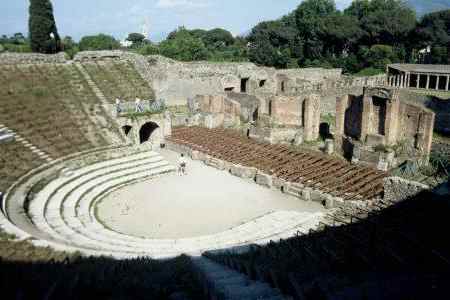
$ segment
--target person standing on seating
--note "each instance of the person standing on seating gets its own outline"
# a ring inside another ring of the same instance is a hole
[[[122,111],[121,105],[121,101],[120,98],[116,98],[115,102],[116,104],[116,110],[118,116]]]
[[[135,105],[135,112],[139,113],[143,112],[143,110],[141,104],[141,99],[137,97],[136,96]]]

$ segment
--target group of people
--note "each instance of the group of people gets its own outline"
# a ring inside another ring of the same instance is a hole
[[[136,113],[140,113],[144,112],[144,108],[142,102],[142,101],[140,98],[136,97],[135,100],[135,106],[134,110]],[[117,115],[123,112],[122,101],[120,98],[116,98],[115,103]]]

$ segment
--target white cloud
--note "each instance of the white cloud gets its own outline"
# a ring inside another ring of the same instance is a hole
[[[158,0],[156,7],[161,8],[199,8],[206,7],[210,5],[211,4],[204,0]]]

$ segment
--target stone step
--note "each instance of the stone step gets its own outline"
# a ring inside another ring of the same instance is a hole
[[[226,267],[216,263],[204,257],[195,257],[191,258],[196,271],[200,273],[200,277],[204,280],[204,284],[210,295],[214,295],[216,299],[232,300],[236,299],[285,299],[279,290],[271,288],[268,284],[251,280],[246,276]]]
[[[0,144],[13,142],[15,140],[15,136],[12,134],[0,134]]]
[[[76,212],[68,216],[67,211],[61,215],[59,208],[49,207],[46,213],[46,219],[49,225],[62,236],[57,237],[66,240],[70,245],[76,244],[83,248],[86,248],[85,243],[88,239],[93,249],[98,249],[119,251],[124,252],[128,251],[131,253],[140,250],[127,243],[121,244],[117,244],[109,239],[105,239],[95,231],[89,231],[80,220],[85,219],[89,219],[89,215],[81,215],[75,211]],[[161,173],[169,172],[174,170],[174,168],[166,165],[160,164],[162,166],[153,168],[151,171],[142,171],[134,170],[129,175],[106,182],[102,185],[97,183],[94,189],[102,189],[104,193],[109,189],[122,181],[129,181],[135,179],[150,177],[155,176]],[[88,201],[84,204],[75,204],[76,207],[81,207],[89,211],[89,208],[91,201]],[[83,198],[90,198],[86,194]],[[75,239],[80,235],[80,239]],[[64,224],[64,226],[59,225]]]
[[[30,208],[30,212],[33,216],[36,222],[42,224],[45,220],[43,207],[47,206],[46,211],[53,210],[59,215],[61,211],[61,204],[65,199],[66,193],[70,191],[72,195],[78,196],[83,195],[83,192],[77,191],[81,194],[75,194],[76,187],[81,184],[85,184],[83,188],[91,189],[103,181],[113,178],[120,176],[118,180],[125,180],[127,176],[132,175],[141,176],[140,173],[145,173],[145,175],[153,175],[156,171],[161,172],[162,170],[156,168],[167,167],[162,171],[173,171],[174,167],[167,168],[168,164],[158,156],[154,156],[143,160],[135,160],[127,165],[126,163],[118,164],[109,168],[102,168],[88,173],[77,178],[75,175],[76,171],[73,172],[72,176],[60,180],[60,182],[71,181],[66,185],[60,186],[55,184],[51,186],[50,184],[41,191],[31,203]],[[52,192],[57,189],[58,193]],[[133,167],[137,165],[139,167]]]

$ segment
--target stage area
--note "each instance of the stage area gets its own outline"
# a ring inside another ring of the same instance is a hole
[[[167,174],[157,178],[127,186],[105,197],[97,206],[97,215],[100,221],[108,227],[118,232],[139,237],[154,238],[180,238],[195,237],[218,233],[274,211],[290,210],[308,213],[324,211],[323,207],[318,203],[306,202],[294,197],[258,185],[205,165],[201,162],[188,159],[187,176],[179,176],[175,173]],[[168,150],[159,151],[167,160],[176,165],[179,154]]]

